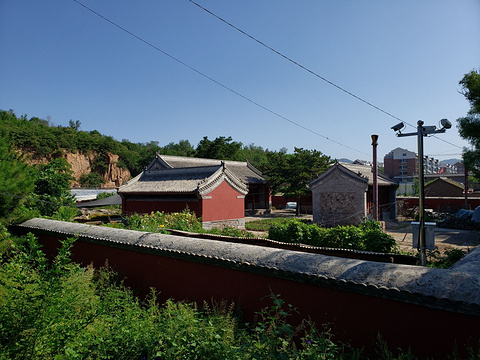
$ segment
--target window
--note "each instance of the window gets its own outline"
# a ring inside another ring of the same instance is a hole
[[[406,170],[407,169],[407,165],[400,165],[400,167],[399,168],[403,170]]]
[[[400,163],[407,163],[407,159],[400,159]]]

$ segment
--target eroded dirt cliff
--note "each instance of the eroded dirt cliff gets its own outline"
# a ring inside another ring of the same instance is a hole
[[[65,152],[60,156],[65,158],[72,167],[73,175],[76,180],[72,183],[72,187],[80,187],[81,185],[79,180],[81,176],[90,174],[93,170],[94,163],[98,156],[103,156],[106,164],[106,170],[100,174],[106,182],[101,187],[108,188],[113,188],[122,185],[130,179],[131,175],[128,169],[123,168],[118,165],[119,159],[119,155],[108,153],[105,155],[100,155],[93,151],[88,153],[89,154]],[[27,162],[31,165],[36,165],[42,163],[48,163],[52,158],[41,158],[35,157],[32,153],[21,151],[23,153],[27,156]]]

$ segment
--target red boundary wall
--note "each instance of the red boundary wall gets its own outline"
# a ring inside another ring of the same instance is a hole
[[[152,286],[159,290],[161,301],[170,298],[200,302],[216,300],[234,301],[241,309],[249,322],[253,319],[256,311],[270,304],[267,298],[271,293],[280,295],[285,301],[299,310],[292,321],[310,318],[317,324],[331,324],[336,339],[357,347],[373,344],[378,334],[392,347],[410,348],[419,357],[444,358],[453,351],[455,343],[461,351],[468,343],[478,344],[480,337],[480,313],[475,313],[478,306],[473,307],[473,313],[456,312],[454,303],[449,310],[422,305],[432,303],[432,297],[411,294],[408,301],[397,300],[380,287],[371,289],[366,285],[357,290],[346,282],[320,277],[314,279],[306,274],[263,268],[248,263],[227,261],[215,257],[195,256],[176,251],[172,252],[120,243],[115,243],[77,233],[80,237],[73,246],[73,260],[85,265],[92,263],[98,268],[106,263],[126,279],[125,284],[139,291],[139,295],[145,295]],[[18,233],[34,232],[44,246],[44,251],[52,257],[59,245],[58,238],[67,238],[70,234],[54,233],[48,230],[28,227],[15,228]]]
[[[431,209],[436,212],[449,213],[456,213],[461,209],[465,209],[465,199],[456,197],[425,197],[425,209]],[[404,208],[408,209],[418,206],[419,202],[418,197],[397,197],[397,202],[404,202]],[[480,205],[480,197],[469,197],[467,201],[468,207],[473,210]]]

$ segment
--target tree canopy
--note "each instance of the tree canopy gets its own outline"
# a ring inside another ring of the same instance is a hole
[[[202,158],[220,159],[229,160],[239,160],[239,152],[242,147],[242,143],[233,141],[231,137],[225,137],[221,136],[212,141],[205,136],[199,143],[196,150],[196,156]]]
[[[252,144],[245,146],[229,137],[220,136],[212,140],[205,136],[195,148],[188,140],[181,139],[178,143],[171,142],[162,147],[157,140],[144,143],[133,143],[125,139],[118,141],[110,136],[103,135],[96,130],[90,131],[80,131],[81,124],[79,120],[70,120],[68,126],[55,126],[48,121],[35,117],[28,119],[27,114],[18,118],[12,110],[6,111],[0,110],[0,138],[12,143],[16,149],[27,151],[37,158],[43,158],[50,160],[61,157],[65,151],[84,153],[96,152],[98,160],[94,165],[97,176],[84,177],[85,182],[97,184],[106,168],[102,162],[108,152],[119,155],[118,165],[129,170],[134,177],[138,174],[151,162],[157,152],[167,155],[210,158],[228,160],[250,161],[254,166],[259,167],[266,157],[266,152],[260,147]]]
[[[23,160],[21,156],[14,152],[11,146],[5,142],[0,141],[0,223],[7,223],[16,216],[18,209],[25,203],[28,194],[31,194],[34,188],[34,184],[33,171]]]
[[[286,196],[296,197],[298,203],[301,195],[305,195],[309,193],[308,183],[327,170],[332,162],[331,158],[316,150],[308,150],[296,147],[293,154],[287,154],[285,149],[277,152],[267,152],[267,161],[261,169],[271,187],[272,194],[282,193]],[[301,208],[297,205],[297,214]]]
[[[471,107],[466,116],[457,119],[459,132],[460,136],[465,139],[471,144],[472,148],[464,150],[463,157],[464,166],[469,170],[473,172],[476,178],[480,178],[480,72],[473,70],[466,74],[459,83],[462,87],[462,93],[470,103]]]

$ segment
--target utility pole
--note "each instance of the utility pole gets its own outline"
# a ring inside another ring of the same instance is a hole
[[[420,257],[421,265],[424,266],[426,265],[426,255],[425,232],[425,204],[424,181],[424,166],[423,143],[423,126],[424,122],[420,120],[417,123],[418,149],[418,168],[419,190],[419,240],[418,244],[420,253]]]
[[[439,133],[444,133],[446,129],[450,129],[452,125],[447,119],[443,119],[440,121],[442,128],[437,130],[435,126],[424,126],[424,122],[420,119],[417,123],[417,132],[404,134],[400,132],[405,126],[403,122],[400,123],[392,127],[398,137],[413,136],[417,136],[418,142],[418,168],[419,190],[419,233],[418,250],[420,253],[421,266],[426,266],[425,216],[425,204],[424,181],[424,166],[423,143],[423,137],[429,135]]]
[[[465,204],[464,208],[467,210],[469,210],[468,199],[468,187],[469,189],[468,180],[468,171],[464,164],[464,190]]]

